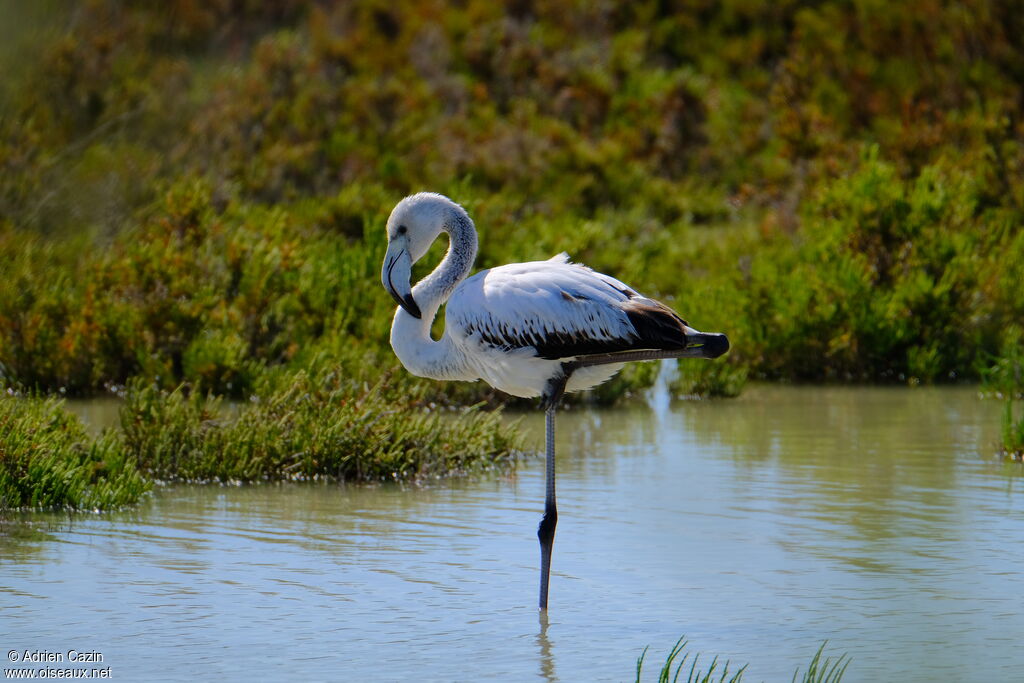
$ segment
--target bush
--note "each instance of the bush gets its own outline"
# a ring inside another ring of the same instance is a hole
[[[249,396],[267,371],[305,369],[310,359],[330,349],[349,373],[349,360],[374,357],[377,377],[398,366],[385,343],[393,306],[378,281],[384,217],[401,196],[424,188],[445,192],[467,205],[482,232],[479,267],[547,257],[562,251],[673,305],[698,328],[729,333],[731,370],[701,369],[725,388],[741,376],[801,380],[936,381],[978,378],[980,358],[1007,353],[1024,317],[1018,284],[1024,277],[1024,126],[1020,115],[1023,16],[1013,2],[972,0],[940,7],[918,0],[867,10],[858,3],[732,2],[671,7],[651,1],[577,5],[469,2],[430,9],[416,3],[290,1],[267,7],[100,1],[53,9],[52,26],[0,89],[0,363],[8,379],[30,387],[89,395],[140,375],[168,390],[182,383],[236,398]],[[430,384],[432,399],[470,403],[495,396],[484,386]],[[641,366],[595,393],[608,402],[649,385],[652,374]]]

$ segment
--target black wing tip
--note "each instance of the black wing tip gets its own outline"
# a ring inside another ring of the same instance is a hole
[[[633,343],[634,348],[645,348],[666,350],[685,349],[689,342],[686,332],[688,328],[684,320],[669,307],[655,300],[637,297],[624,303],[622,307],[638,335],[637,343]]]
[[[728,351],[731,347],[728,337],[722,333],[700,333],[703,353],[703,358],[714,359],[720,357]]]

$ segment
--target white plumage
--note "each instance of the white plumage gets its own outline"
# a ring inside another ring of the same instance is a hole
[[[469,276],[478,247],[474,225],[463,208],[440,194],[420,193],[401,200],[387,220],[388,248],[382,271],[382,282],[399,305],[392,324],[391,345],[404,366],[415,375],[442,380],[483,380],[501,391],[520,397],[542,396],[547,409],[547,489],[545,515],[538,532],[542,546],[541,608],[546,610],[549,565],[556,518],[554,487],[554,411],[562,392],[588,389],[612,377],[626,361],[673,357],[716,358],[730,347],[724,335],[703,333],[689,327],[674,311],[656,301],[643,296],[616,279],[571,262],[565,253],[545,261],[504,265]],[[412,264],[423,256],[442,231],[449,233],[450,247],[441,264],[413,288],[410,281]],[[430,336],[430,326],[440,306],[446,302],[445,331],[438,341]]]
[[[637,333],[621,306],[630,300],[627,293],[637,294],[620,282],[580,265],[570,263],[565,253],[548,260],[508,265],[485,270],[462,282],[455,290],[446,307],[446,329],[480,378],[501,391],[520,397],[537,397],[565,359],[575,359],[578,355],[569,353],[546,357],[544,352],[556,339],[569,346],[574,342],[611,342],[637,338]],[[621,368],[622,364],[610,364],[577,370],[569,379],[565,390],[576,391],[588,389],[610,378]]]

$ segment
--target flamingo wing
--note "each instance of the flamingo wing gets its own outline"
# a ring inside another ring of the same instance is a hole
[[[637,349],[673,349],[686,347],[686,323],[673,311],[661,303],[643,296],[615,278],[596,272],[585,266],[569,262],[567,255],[562,254],[550,260],[507,265],[483,271],[468,279],[458,287],[447,304],[446,319],[450,330],[462,337],[505,350],[533,347],[540,358],[559,359]]]

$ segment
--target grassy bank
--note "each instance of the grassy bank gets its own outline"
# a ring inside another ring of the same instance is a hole
[[[521,444],[515,429],[500,422],[498,413],[468,409],[449,415],[426,409],[422,393],[401,383],[382,381],[374,385],[360,384],[329,371],[268,374],[262,378],[248,402],[226,409],[217,398],[187,387],[165,390],[138,380],[125,390],[119,428],[91,437],[79,419],[64,410],[58,400],[5,396],[0,399],[0,509],[109,509],[134,503],[157,482],[217,482],[226,483],[322,479],[347,482],[412,481],[510,466]]]
[[[106,432],[97,437],[90,436],[80,420],[63,409],[60,401],[0,395],[0,511],[14,509],[62,509],[95,510],[119,507],[136,502],[153,484],[137,469],[135,461],[126,454],[116,433]]]
[[[310,375],[303,371],[263,380],[251,400],[239,408],[236,415],[228,418],[216,399],[178,389],[170,392],[138,383],[129,388],[121,417],[125,452],[150,476],[163,481],[218,482],[250,482],[285,479],[298,480],[327,478],[342,481],[414,480],[509,465],[520,444],[514,429],[501,423],[497,413],[463,409],[457,416],[422,409],[422,394],[410,394],[403,387],[381,382],[373,386],[355,385],[335,371]]]

